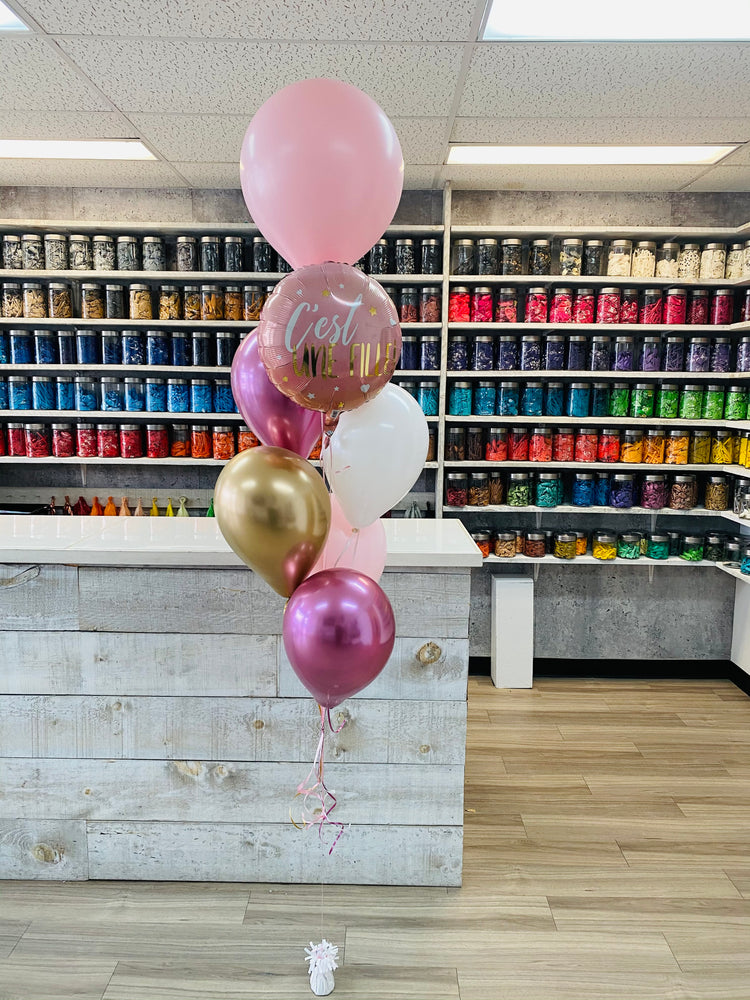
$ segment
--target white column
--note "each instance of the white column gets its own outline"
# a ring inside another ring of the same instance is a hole
[[[491,677],[495,687],[512,688],[532,688],[533,681],[534,580],[530,577],[516,577],[493,575],[491,597]],[[750,641],[747,652],[750,657]]]

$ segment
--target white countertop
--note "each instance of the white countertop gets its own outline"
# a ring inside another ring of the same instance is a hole
[[[173,567],[234,567],[243,565],[221,535],[217,521],[211,518],[85,517],[30,515],[0,515],[0,562],[112,566]],[[421,519],[384,519],[388,550],[387,568],[426,567],[468,567],[482,565],[482,555],[458,519],[435,520]]]

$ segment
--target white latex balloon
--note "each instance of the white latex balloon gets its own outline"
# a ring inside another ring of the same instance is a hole
[[[391,508],[408,493],[423,468],[428,448],[428,424],[420,406],[406,391],[390,383],[372,400],[355,410],[343,412],[338,419],[336,429],[322,455],[324,470],[330,486],[350,524],[360,528],[370,524]]]

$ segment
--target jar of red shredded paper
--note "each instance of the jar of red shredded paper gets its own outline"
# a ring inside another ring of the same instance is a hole
[[[124,458],[139,458],[143,457],[140,425],[135,424],[123,424],[120,428],[120,444],[121,456]]]
[[[115,425],[107,424],[98,424],[96,428],[96,433],[97,453],[99,457],[106,458],[113,458],[120,457],[120,440],[118,430]]]
[[[623,324],[635,324],[639,322],[638,313],[638,290],[633,288],[624,288],[622,292],[620,304],[620,317],[619,322]]]
[[[470,321],[471,299],[470,293],[468,287],[458,286],[452,289],[449,296],[448,317],[449,322],[465,323]]]
[[[525,322],[530,323],[542,323],[547,322],[547,290],[543,287],[531,287],[527,292],[525,308]]]
[[[493,318],[493,296],[491,287],[476,287],[472,292],[470,312],[472,322],[492,322]]]
[[[9,423],[7,427],[8,451],[8,455],[12,457],[26,457],[26,433],[23,425],[18,423]]]
[[[660,289],[645,289],[643,297],[643,302],[640,310],[639,321],[643,324],[658,324],[662,323],[662,294]]]
[[[677,288],[671,288],[667,290],[664,303],[664,318],[663,320],[665,324],[684,324],[686,321],[686,293],[685,289]]]
[[[515,427],[511,429],[508,440],[508,458],[512,461],[527,461],[529,450],[529,436],[527,427]]]
[[[90,458],[97,457],[97,437],[96,430],[93,424],[83,423],[79,423],[76,427],[76,451],[77,457],[86,458]]]
[[[573,305],[572,290],[569,288],[557,288],[553,293],[549,315],[549,323],[563,324],[572,322],[573,316]]]
[[[593,323],[595,315],[595,297],[593,288],[581,288],[577,290],[573,303],[572,315],[574,323]]]
[[[487,434],[485,449],[485,460],[490,461],[506,461],[508,457],[508,440],[507,429],[503,427],[490,427]]]
[[[619,430],[603,428],[600,434],[597,452],[597,460],[601,462],[614,463],[619,461],[620,457],[620,435]]]
[[[731,324],[733,316],[733,291],[730,289],[719,289],[714,294],[711,300],[710,319],[710,324]]]
[[[147,457],[154,459],[165,458],[169,456],[169,442],[167,429],[165,425],[149,425],[146,425],[146,441]]]
[[[54,457],[61,458],[71,458],[75,455],[72,424],[52,424],[52,453]]]
[[[575,462],[587,463],[594,462],[597,460],[597,451],[598,437],[597,432],[586,428],[582,428],[576,433],[574,455]]]
[[[25,425],[26,441],[26,456],[30,458],[42,458],[51,456],[50,447],[49,426],[39,423],[30,423]]]
[[[596,322],[606,324],[617,324],[620,320],[620,289],[613,287],[602,288],[597,300],[597,305]]]
[[[575,435],[573,431],[566,428],[558,428],[555,432],[553,438],[553,460],[561,462],[569,462],[574,460],[575,448]]]

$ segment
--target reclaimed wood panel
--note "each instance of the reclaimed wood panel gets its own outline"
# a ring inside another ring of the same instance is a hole
[[[459,638],[468,638],[471,570],[438,572],[426,571],[399,572],[395,570],[385,572],[380,582],[394,608],[397,634],[402,637],[416,637],[431,635]]]
[[[0,818],[0,877],[10,879],[77,880],[88,878],[87,836],[84,821],[33,818],[29,819]]]
[[[357,696],[371,699],[422,700],[428,694],[435,699],[466,701],[468,661],[468,639],[439,637],[397,638],[393,652],[383,671],[376,680]],[[279,644],[279,695],[283,697],[305,697],[306,690],[292,669],[281,640]]]
[[[105,823],[88,822],[89,860],[91,878],[125,878],[161,880],[182,879],[188,871],[192,878],[210,881],[268,881],[290,883],[441,885],[459,885],[461,880],[462,832],[460,827],[356,825],[347,828],[330,857],[328,843],[321,842],[315,830],[297,830],[291,823],[272,825],[119,822]]]
[[[319,715],[313,699],[279,699],[61,696],[0,696],[0,757],[124,758],[311,762],[319,732]],[[464,764],[466,704],[462,702],[422,701],[380,701],[359,699],[346,702],[331,713],[336,727],[346,720],[343,730],[327,739],[327,760],[355,763]]]
[[[0,694],[55,694],[221,696],[275,696],[277,687],[277,637],[247,635],[66,632],[62,631],[38,632],[0,631]]]
[[[143,820],[205,822],[285,823],[291,811],[297,817],[300,801],[294,801],[297,788],[309,769],[308,763],[249,763],[214,761],[101,760],[0,758],[0,815],[34,819]],[[374,765],[333,764],[326,766],[326,783],[339,800],[334,817],[343,823],[413,825],[426,824],[457,825],[462,822],[463,798],[463,770],[460,766]]]
[[[16,564],[0,564],[0,630],[65,630],[78,628],[79,606],[77,579],[78,569],[69,566]]]

